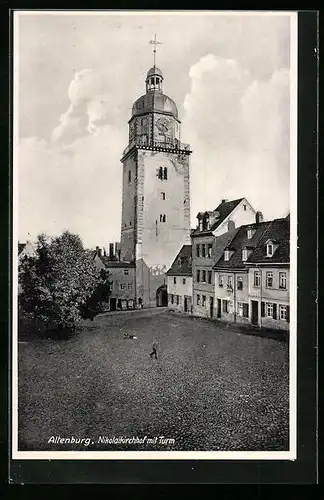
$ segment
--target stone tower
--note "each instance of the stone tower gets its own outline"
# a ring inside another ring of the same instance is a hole
[[[129,143],[122,155],[123,174],[121,244],[121,261],[136,262],[136,302],[145,306],[155,306],[159,288],[166,283],[165,274],[183,244],[190,244],[190,197],[189,166],[190,146],[180,142],[180,123],[177,107],[174,101],[163,93],[163,73],[155,65],[148,71],[145,83],[147,92],[137,99],[132,108],[132,115],[129,121]]]

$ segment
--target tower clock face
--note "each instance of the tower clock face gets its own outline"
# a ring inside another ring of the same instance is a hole
[[[169,119],[162,117],[156,121],[155,127],[158,134],[164,136],[170,136],[172,133],[172,121]]]

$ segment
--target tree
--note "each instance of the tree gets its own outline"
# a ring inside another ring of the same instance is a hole
[[[99,269],[100,277],[95,288],[93,292],[88,298],[81,308],[81,316],[84,318],[88,318],[92,319],[95,315],[103,310],[103,305],[107,302],[110,295],[111,289],[111,284],[109,280],[110,276],[108,269]]]
[[[19,282],[20,286],[19,305],[25,313],[33,318],[36,323],[54,324],[60,328],[74,328],[76,323],[87,308],[94,307],[99,299],[99,292],[102,288],[108,294],[108,274],[98,269],[94,262],[90,251],[84,249],[81,238],[75,234],[65,231],[62,235],[51,240],[44,235],[39,235],[36,250],[37,256],[24,259],[19,267]]]

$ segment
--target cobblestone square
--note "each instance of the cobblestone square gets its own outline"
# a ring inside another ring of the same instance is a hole
[[[272,339],[246,335],[206,321],[172,314],[162,309],[97,316],[93,322],[86,322],[73,337],[64,340],[45,338],[19,342],[19,450],[101,450],[130,450],[273,451],[289,450],[288,344]],[[147,438],[143,444],[109,444],[109,439],[121,437],[132,438]],[[83,443],[59,443],[48,440],[52,437],[84,439]],[[153,339],[158,339],[157,360],[150,356]],[[130,334],[137,338],[127,338]]]

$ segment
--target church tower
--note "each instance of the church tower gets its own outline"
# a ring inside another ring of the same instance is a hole
[[[190,146],[180,142],[180,123],[176,103],[163,92],[164,77],[161,70],[155,66],[155,50],[154,53],[154,66],[148,71],[145,82],[145,94],[138,98],[132,108],[132,115],[129,121],[129,143],[122,155],[123,173],[121,247],[121,261],[136,262],[136,302],[145,306],[156,306],[157,290],[166,283],[165,274],[183,244],[190,244],[190,201],[189,166]]]

